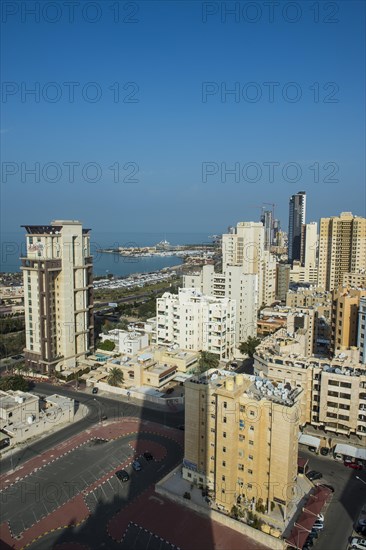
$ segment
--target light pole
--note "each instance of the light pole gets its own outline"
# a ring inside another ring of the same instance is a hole
[[[102,412],[101,405],[97,399],[95,397],[94,400],[98,405],[99,409],[100,424],[102,421]]]

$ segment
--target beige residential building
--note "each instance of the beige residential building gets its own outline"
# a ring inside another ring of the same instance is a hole
[[[182,349],[196,351],[207,351],[218,355],[220,360],[229,360],[233,358],[235,343],[236,317],[236,306],[234,301],[227,298],[219,298],[202,294],[199,290],[192,288],[179,289],[178,295],[165,292],[162,297],[157,299],[156,339],[157,345],[170,347],[173,343]]]
[[[333,290],[338,288],[343,282],[343,276],[347,273],[355,273],[366,268],[366,218],[354,216],[349,212],[342,212],[339,217],[323,218],[320,219],[319,253],[318,284],[328,290]]]
[[[239,500],[247,507],[261,499],[268,508],[271,502],[276,502],[284,508],[293,497],[297,476],[298,430],[298,415],[297,404],[300,391],[297,387],[279,390],[266,380],[256,381],[254,376],[242,375],[231,376],[228,372],[211,370],[203,375],[192,378],[185,383],[185,445],[183,467],[183,478],[213,491],[215,503],[229,511]]]
[[[24,284],[24,294],[26,333],[25,362],[35,371],[51,373],[55,371],[73,370],[77,365],[93,348],[93,288],[92,259],[90,255],[89,229],[83,229],[79,221],[54,221],[48,226],[41,225],[23,226],[26,230],[26,256],[21,258]]]
[[[345,350],[357,346],[358,322],[358,316],[361,297],[366,297],[366,289],[354,289],[347,287],[345,288],[341,287],[333,292],[332,317],[331,321],[332,325],[332,335],[331,348],[334,354],[338,350]]]
[[[329,312],[331,312],[332,300],[332,293],[324,290],[324,288],[319,287],[315,286],[311,286],[310,288],[299,287],[296,291],[290,290],[287,292],[286,299],[286,306],[292,307],[308,307],[324,305],[325,306],[329,306]]]
[[[356,272],[349,273],[345,273],[343,276],[343,286],[348,286],[358,288],[366,288],[366,268],[360,270]]]
[[[315,356],[304,357],[302,343],[289,336],[286,330],[280,329],[277,333],[268,337],[257,347],[254,359],[254,370],[255,374],[285,385],[297,386],[303,390],[301,394],[299,403],[300,411],[300,425],[310,424],[323,429],[328,432],[348,435],[355,434],[362,438],[366,437],[366,369],[359,361],[359,354],[357,350],[341,353],[332,360]]]
[[[282,302],[286,302],[286,295],[289,289],[290,279],[290,272],[291,268],[290,264],[277,263],[276,270],[276,299]]]

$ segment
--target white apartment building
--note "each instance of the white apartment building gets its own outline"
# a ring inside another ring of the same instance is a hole
[[[199,274],[187,275],[183,276],[183,284],[184,288],[196,288],[206,295],[214,296],[218,298],[227,298],[235,301],[236,309],[236,319],[235,336],[236,346],[238,347],[240,343],[247,340],[248,336],[256,336],[257,332],[258,290],[258,276],[253,274],[243,274],[241,266],[228,266],[224,273],[214,273],[214,265],[205,265]]]
[[[84,358],[93,349],[93,288],[92,259],[90,255],[90,244],[89,229],[83,229],[79,221],[53,221],[50,225],[26,225],[26,256],[21,258],[24,284],[24,296],[26,331],[25,362],[33,369],[40,372],[50,372],[75,369],[78,361]]]
[[[162,297],[157,299],[157,311],[156,344],[168,346],[175,343],[182,349],[196,351],[206,351],[217,354],[221,360],[232,360],[235,344],[236,312],[236,306],[234,301],[227,298],[218,298],[204,295],[200,291],[192,288],[179,289],[179,294],[164,293]]]
[[[264,226],[259,222],[239,222],[235,229],[235,233],[224,234],[222,237],[222,265],[223,273],[232,266],[241,266],[242,273],[258,275],[258,307],[272,304],[276,298],[276,259],[270,252],[265,250],[264,245],[265,238],[264,231]]]

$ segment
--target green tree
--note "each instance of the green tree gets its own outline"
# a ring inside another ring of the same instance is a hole
[[[0,389],[4,391],[13,390],[15,390],[28,391],[29,387],[29,385],[28,381],[24,379],[25,378],[19,375],[9,375],[11,376],[6,376],[0,379]]]
[[[100,349],[106,351],[113,351],[115,347],[115,343],[112,341],[107,339],[103,342],[101,342],[97,345],[98,349]]]
[[[118,387],[123,381],[124,380],[123,373],[119,368],[115,367],[114,367],[109,371],[108,382],[109,385]]]
[[[215,354],[208,352],[202,351],[201,354],[198,364],[198,369],[197,367],[198,372],[202,373],[212,368],[217,368],[219,364],[219,356]]]
[[[246,354],[251,358],[252,358],[255,352],[256,347],[260,344],[260,339],[253,337],[249,336],[246,342],[242,342],[239,347],[240,353],[245,354]]]

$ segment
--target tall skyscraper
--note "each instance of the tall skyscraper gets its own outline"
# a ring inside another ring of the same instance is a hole
[[[90,255],[90,244],[89,229],[83,229],[79,221],[55,221],[48,225],[25,225],[26,233],[26,256],[21,258],[24,284],[24,293],[26,332],[25,363],[34,370],[44,373],[74,369],[77,365],[78,360],[83,359],[93,348],[93,286],[92,259]]]
[[[354,216],[349,212],[342,212],[339,217],[335,216],[330,218],[321,218],[320,223],[319,246],[318,284],[328,290],[333,290],[343,283],[343,277],[345,273],[354,273],[359,272],[366,267],[366,218]]]
[[[302,227],[305,223],[306,217],[306,194],[303,190],[290,197],[289,206],[289,220],[288,243],[288,259],[291,263],[295,260],[300,260],[301,254],[301,243]]]

